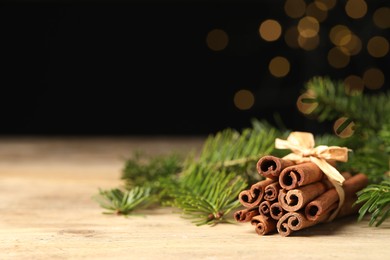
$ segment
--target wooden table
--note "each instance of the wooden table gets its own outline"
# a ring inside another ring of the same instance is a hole
[[[282,237],[278,234],[259,237],[249,223],[221,224],[213,227],[207,226],[196,226],[168,208],[143,211],[144,216],[126,217],[102,214],[102,210],[92,198],[100,188],[112,188],[121,185],[120,174],[125,159],[131,156],[134,151],[144,151],[151,155],[169,153],[173,151],[186,152],[201,149],[204,137],[184,138],[141,138],[131,137],[121,138],[2,138],[0,142],[0,259],[173,259],[346,259],[389,259],[390,223],[386,222],[379,228],[369,227],[366,221],[356,223],[356,217],[349,217],[330,223],[315,226],[307,229],[294,236]]]

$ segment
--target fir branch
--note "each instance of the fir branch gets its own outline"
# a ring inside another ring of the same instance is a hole
[[[378,131],[384,123],[390,121],[390,93],[379,93],[375,95],[367,95],[359,94],[351,96],[346,93],[344,84],[340,81],[333,81],[327,77],[315,77],[305,85],[306,91],[313,97],[302,100],[302,102],[318,104],[317,106],[310,114],[310,116],[315,116],[318,121],[333,120],[339,117],[344,116],[348,118],[362,127],[371,129]]]
[[[359,210],[359,214],[358,221],[361,221],[365,215],[370,214],[369,226],[374,226],[379,227],[384,221],[390,217],[390,181],[383,181],[379,184],[372,184],[357,193],[358,199],[355,204],[363,204]]]
[[[93,198],[98,202],[100,206],[108,211],[102,213],[109,214],[126,215],[131,214],[134,210],[147,207],[151,204],[157,200],[151,194],[151,187],[142,187],[136,186],[129,190],[123,191],[117,188],[106,190],[99,189],[99,194]]]
[[[194,165],[185,172],[178,186],[171,193],[174,199],[166,204],[182,210],[182,217],[191,219],[194,224],[198,225],[202,225],[206,224],[213,225],[224,222],[229,222],[228,215],[229,213],[240,206],[238,199],[238,195],[247,185],[246,181],[239,175],[232,172],[218,171],[198,165]]]

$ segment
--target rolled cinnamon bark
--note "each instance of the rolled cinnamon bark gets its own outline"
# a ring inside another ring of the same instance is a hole
[[[303,212],[289,212],[282,216],[284,217],[279,219],[276,225],[278,233],[282,236],[289,236],[295,231],[301,230],[308,227],[313,226],[320,223],[325,221],[329,216],[329,214],[324,215],[319,218],[315,221],[311,221],[307,220]]]
[[[264,194],[264,200],[271,201],[273,201],[278,198],[279,191],[281,187],[280,186],[278,182],[275,182],[265,187]]]
[[[251,207],[253,208],[249,208],[238,210],[232,215],[234,215],[234,219],[238,222],[247,222],[251,221],[251,219],[255,216],[259,215],[258,207]]]
[[[271,217],[270,214],[270,209],[271,203],[268,201],[265,200],[261,202],[259,206],[259,210],[258,208],[260,215],[261,215],[266,218],[270,218]]]
[[[250,189],[248,190],[241,191],[238,197],[239,197],[239,201],[244,207],[251,208],[259,205],[262,200],[264,195],[264,191],[265,187],[276,181],[271,179],[266,179],[261,181],[260,181],[252,185]]]
[[[260,158],[257,163],[257,170],[259,174],[267,178],[270,178],[276,180],[280,177],[279,176],[280,172],[286,167],[294,165],[294,162],[276,157],[274,156],[268,155]]]
[[[287,191],[283,189],[280,190],[278,200],[282,208],[287,211],[297,211],[305,206],[314,199],[325,192],[327,189],[326,185],[322,182],[318,181],[292,190]]]
[[[270,214],[271,218],[276,219],[274,220],[278,220],[285,214],[285,210],[282,207],[279,202],[275,202],[271,204],[270,209]]]
[[[283,170],[282,171],[279,176],[279,183],[282,188],[288,190],[294,189],[301,186],[308,185],[308,184],[320,181],[324,175],[320,168],[314,163],[310,162],[305,162],[307,163],[302,163],[288,167]]]
[[[260,215],[253,217],[251,221],[251,224],[255,226],[255,230],[258,235],[265,235],[270,233],[276,230],[276,220],[275,220],[271,218],[265,218],[264,216]]]
[[[306,218],[310,220],[314,220],[323,215],[338,207],[339,196],[335,188],[333,188],[328,190],[317,198],[307,204],[305,208],[305,214]],[[342,187],[345,193],[345,199],[344,203],[340,209],[340,211],[336,217],[343,216],[351,214],[355,212],[357,207],[352,208],[353,201],[356,201],[356,192],[362,189],[368,185],[368,179],[365,174],[359,173],[345,180]]]

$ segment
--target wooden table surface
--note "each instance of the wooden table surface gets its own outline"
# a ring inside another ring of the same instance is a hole
[[[136,150],[152,155],[201,149],[204,137],[184,138],[161,137],[155,138],[138,137],[118,138],[14,138],[0,138],[0,259],[173,259],[389,259],[390,251],[390,223],[386,222],[379,228],[369,227],[366,221],[357,223],[354,216],[315,226],[302,231],[297,235],[283,237],[277,234],[259,237],[249,223],[221,224],[213,227],[207,226],[196,226],[168,208],[142,211],[143,216],[126,217],[102,214],[102,210],[92,198],[100,188],[112,188],[121,185],[120,174],[125,159],[131,156]]]

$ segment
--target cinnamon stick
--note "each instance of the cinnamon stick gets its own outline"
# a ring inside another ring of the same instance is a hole
[[[265,218],[264,216],[260,215],[253,217],[251,221],[251,224],[255,226],[255,230],[258,235],[265,235],[270,233],[276,230],[276,220],[275,220],[271,218]]]
[[[279,176],[280,172],[286,167],[294,165],[294,162],[276,157],[274,156],[268,155],[260,158],[257,163],[257,170],[259,174],[267,178],[270,178],[276,180],[280,177]]]
[[[305,208],[305,215],[307,219],[314,220],[324,214],[338,207],[339,196],[335,188],[332,188],[327,191],[321,195],[317,198],[307,204]],[[337,216],[343,216],[351,214],[355,211],[357,207],[351,208],[355,199],[356,202],[355,196],[356,192],[362,189],[368,185],[368,179],[366,175],[362,173],[359,173],[345,180],[342,186],[345,194],[345,201],[339,212]]]
[[[264,188],[270,184],[275,182],[275,180],[270,179],[266,179],[253,184],[250,188],[250,189],[242,191],[239,194],[239,201],[244,207],[251,208],[259,205],[262,200],[264,195]]]
[[[276,219],[274,220],[278,220],[285,214],[285,210],[282,207],[279,202],[275,202],[271,204],[270,209],[270,214],[271,218]]]
[[[283,170],[282,171],[279,176],[279,182],[280,186],[284,189],[289,190],[312,183],[319,181],[323,178],[324,175],[320,168],[314,163],[310,162],[305,162],[307,163],[302,163],[288,167]]]
[[[233,214],[234,218],[237,222],[247,222],[251,221],[253,217],[259,215],[258,207],[254,207],[250,208],[247,208],[239,210],[238,210]]]
[[[281,187],[280,186],[278,182],[274,182],[265,187],[264,196],[264,200],[271,201],[273,201],[278,198],[279,191]]]
[[[272,217],[270,215],[270,209],[271,203],[268,201],[265,200],[261,202],[259,206],[259,211],[260,215],[265,216],[263,217],[268,218]]]
[[[287,191],[288,190],[280,189],[278,200],[283,209],[287,211],[297,211],[305,206],[314,199],[325,192],[327,189],[326,185],[322,182],[318,181],[317,182],[306,185],[299,188]]]
[[[279,219],[276,226],[277,228],[278,233],[282,236],[287,236],[291,235],[294,231],[297,231],[317,224],[325,221],[329,216],[329,214],[322,215],[322,216],[314,221],[309,221],[311,220],[306,219],[304,213],[298,212],[289,212],[282,216],[283,217]]]

